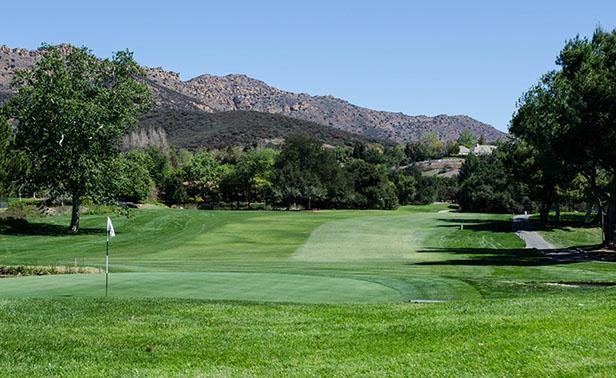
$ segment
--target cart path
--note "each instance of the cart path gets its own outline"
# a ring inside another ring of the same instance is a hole
[[[526,244],[526,249],[535,249],[539,251],[547,257],[559,262],[566,263],[592,260],[592,257],[574,249],[566,248],[558,248],[545,240],[538,232],[534,231],[529,221],[530,219],[530,215],[515,215],[513,218],[512,228],[516,233]]]
[[[556,249],[556,247],[551,244],[544,239],[537,231],[533,231],[529,221],[530,219],[530,215],[515,215],[513,218],[513,228],[516,233],[526,244],[526,248],[534,248],[540,250],[547,250]]]

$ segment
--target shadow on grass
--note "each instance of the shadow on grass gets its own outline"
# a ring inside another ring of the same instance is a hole
[[[512,231],[512,220],[497,220],[475,219],[469,219],[445,218],[439,220],[446,223],[452,223],[450,224],[443,224],[436,226],[443,228],[459,228],[462,223],[464,230],[477,231],[504,232],[511,233]]]
[[[44,223],[31,223],[24,219],[6,218],[0,218],[0,234],[6,235],[23,236],[62,236],[73,235],[69,230],[68,226]],[[78,235],[88,235],[105,234],[106,230],[103,228],[80,228]]]
[[[450,254],[454,256],[459,256],[462,258],[451,259],[439,261],[427,261],[414,263],[410,265],[438,266],[443,265],[476,266],[540,266],[559,265],[573,263],[579,261],[563,261],[550,258],[544,255],[540,251],[533,249],[501,249],[479,248],[435,248],[428,250],[421,250],[417,253],[429,253]]]
[[[584,228],[586,229],[599,227],[599,225],[594,223],[589,223],[577,221],[567,221],[563,220],[557,223],[555,222],[551,222],[547,224],[543,224],[537,220],[531,220],[530,223],[531,226],[534,230],[547,231],[559,230],[567,232],[572,232],[576,228]]]

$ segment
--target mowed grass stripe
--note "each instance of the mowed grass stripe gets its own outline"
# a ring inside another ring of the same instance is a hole
[[[461,250],[467,247],[496,249],[523,248],[524,244],[513,232],[496,236],[492,230],[474,230],[480,222],[493,221],[509,224],[511,217],[479,214],[471,214],[426,212],[403,215],[399,212],[386,217],[363,217],[339,220],[326,223],[314,230],[304,244],[293,253],[290,260],[316,262],[340,262],[378,260],[403,260],[407,262],[432,262],[446,259],[448,254],[435,252],[441,249],[459,246]],[[459,226],[465,224],[467,228],[466,232]],[[422,253],[432,249],[431,253]]]

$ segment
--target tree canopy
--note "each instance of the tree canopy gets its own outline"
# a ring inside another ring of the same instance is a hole
[[[44,55],[32,69],[18,71],[13,85],[18,91],[5,105],[4,112],[16,122],[16,147],[26,152],[30,162],[29,177],[37,184],[47,189],[51,198],[67,193],[72,197],[73,213],[70,226],[71,231],[77,232],[79,228],[79,206],[83,198],[103,195],[107,189],[105,177],[111,173],[112,163],[121,139],[131,127],[136,124],[139,115],[149,107],[151,99],[150,90],[138,79],[144,74],[129,51],[116,52],[112,59],[98,59],[86,48],[43,46]]]
[[[616,141],[616,31],[608,32],[598,29],[591,38],[577,37],[567,42],[556,61],[560,68],[545,75],[537,85],[524,95],[513,119],[510,132],[528,144],[536,152],[545,183],[551,180],[558,185],[565,181],[570,181],[577,173],[585,178],[585,184],[598,202],[600,210],[603,215],[603,200],[607,201],[607,220],[604,224],[604,238],[606,243],[613,245],[616,240],[616,151],[613,147]],[[609,179],[607,192],[599,183],[599,177]]]

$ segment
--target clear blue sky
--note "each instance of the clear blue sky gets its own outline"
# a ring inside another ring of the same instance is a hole
[[[218,74],[243,73],[285,90],[340,97],[362,106],[416,115],[467,114],[505,131],[518,98],[541,74],[554,67],[554,59],[566,40],[578,34],[589,36],[598,25],[610,30],[616,27],[616,0],[556,1],[410,1],[343,1],[275,1],[240,0],[220,1],[101,1],[91,5],[89,1],[5,1],[1,8],[0,43],[13,47],[37,48],[41,42],[58,43],[64,42],[87,46],[100,56],[109,56],[114,51],[129,47],[141,64],[180,72],[184,80],[203,73]]]

